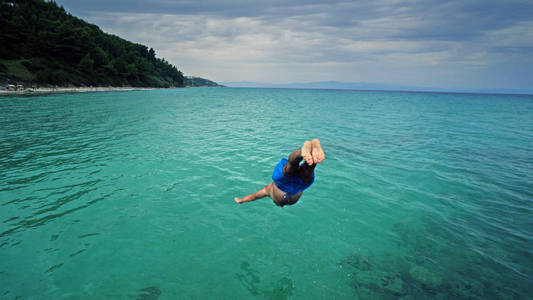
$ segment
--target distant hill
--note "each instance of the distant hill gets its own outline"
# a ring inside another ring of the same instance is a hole
[[[143,45],[130,42],[114,35],[104,33],[99,27],[72,16],[54,2],[46,2],[42,0],[16,0],[8,1],[0,0],[0,83],[19,82],[48,85],[101,86],[166,87],[184,87],[184,75],[174,66],[163,59],[156,57],[154,50]]]
[[[292,83],[286,83],[276,84],[241,81],[236,82],[222,82],[225,86],[232,87],[241,87],[274,88],[316,89],[327,89],[350,90],[365,90],[388,91],[401,91],[424,92],[445,92],[468,93],[502,94],[524,94],[531,95],[533,94],[533,90],[503,89],[449,89],[425,87],[379,84],[370,83],[352,82],[322,81],[324,82]]]
[[[199,87],[203,86],[208,87],[225,87],[222,85],[220,85],[215,82],[202,78],[198,77],[187,76],[184,80],[185,86],[190,87]]]
[[[398,85],[375,84],[371,83],[351,82],[326,81],[318,82],[296,83],[282,83],[278,84],[262,83],[243,81],[237,82],[224,82],[223,84],[229,87],[250,87],[273,88],[285,88],[308,89],[327,89],[350,90],[388,90],[401,91],[403,90],[420,91],[424,88],[414,87],[409,87]]]

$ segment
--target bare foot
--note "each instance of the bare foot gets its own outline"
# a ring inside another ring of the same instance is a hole
[[[237,202],[239,205],[241,203],[241,199],[240,199],[236,197],[234,198],[235,202]]]
[[[311,142],[307,141],[305,141],[301,149],[301,155],[305,160],[308,164],[308,165],[312,165],[313,163],[313,158],[311,154],[312,149],[312,145]]]
[[[325,154],[318,139],[313,139],[311,143],[312,144],[312,148],[311,153],[314,163],[318,163],[322,162],[325,158]]]

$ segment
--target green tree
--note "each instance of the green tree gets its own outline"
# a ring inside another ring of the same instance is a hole
[[[94,61],[88,52],[80,61],[78,65],[79,70],[83,70],[88,73],[93,73]]]
[[[49,84],[124,84],[146,86],[183,86],[183,74],[164,59],[157,58],[154,49],[127,41],[117,36],[105,33],[96,26],[66,13],[63,7],[57,5],[54,1],[32,0],[22,0],[4,1],[0,0],[0,59],[15,62],[19,60],[28,61],[23,65],[36,76],[38,83]],[[17,79],[13,74],[9,74],[9,68],[0,74],[0,80],[8,78]]]
[[[94,57],[94,62],[95,66],[100,66],[105,65],[109,63],[109,60],[107,55],[105,51],[101,48],[97,46],[93,49],[92,53],[92,57]]]

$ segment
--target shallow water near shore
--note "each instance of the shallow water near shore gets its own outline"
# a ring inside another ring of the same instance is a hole
[[[533,291],[533,96],[486,95],[269,89],[194,88],[182,89],[54,95],[25,98],[0,98],[0,299],[109,299],[391,299],[528,299]],[[232,198],[254,192],[270,182],[273,167],[306,139],[321,138],[327,159],[315,169],[316,180],[295,206],[277,207],[267,198],[239,205]]]

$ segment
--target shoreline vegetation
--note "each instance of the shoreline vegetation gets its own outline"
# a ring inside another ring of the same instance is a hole
[[[5,96],[21,96],[44,95],[52,94],[73,93],[103,92],[120,91],[129,91],[152,90],[156,88],[142,87],[56,87],[40,87],[38,88],[30,88],[22,90],[0,90],[0,97]]]
[[[146,46],[128,41],[117,36],[103,32],[98,26],[89,23],[70,14],[61,6],[52,1],[36,0],[4,1],[0,0],[0,55],[0,84],[21,84],[25,86],[37,86],[88,87],[92,86],[143,87],[183,87],[184,77],[181,71],[164,59],[156,57],[155,50]]]
[[[72,15],[53,1],[35,0],[26,0],[10,1],[0,0],[0,82],[0,86],[10,90],[14,85],[16,90],[23,90],[17,86],[33,87],[35,92],[59,92],[96,91],[100,89],[121,90],[125,88],[88,88],[93,86],[98,87],[165,88],[185,87],[189,84],[193,86],[220,86],[208,80],[189,76],[184,76],[182,72],[163,58],[156,57],[155,50],[144,45],[131,42],[114,35],[103,32],[100,28]],[[34,87],[56,87],[63,87],[55,89],[39,88]],[[1,94],[12,94],[12,91],[0,91]]]
[[[11,96],[33,96],[55,94],[80,93],[101,92],[109,92],[142,91],[160,89],[162,88],[148,87],[56,87],[38,87],[36,88],[31,88],[19,90],[12,90],[0,89],[0,97]],[[207,85],[203,86],[197,85],[192,86],[193,85],[189,86],[181,87],[181,88],[204,87],[216,87]],[[215,86],[218,87],[225,87],[220,85]]]

